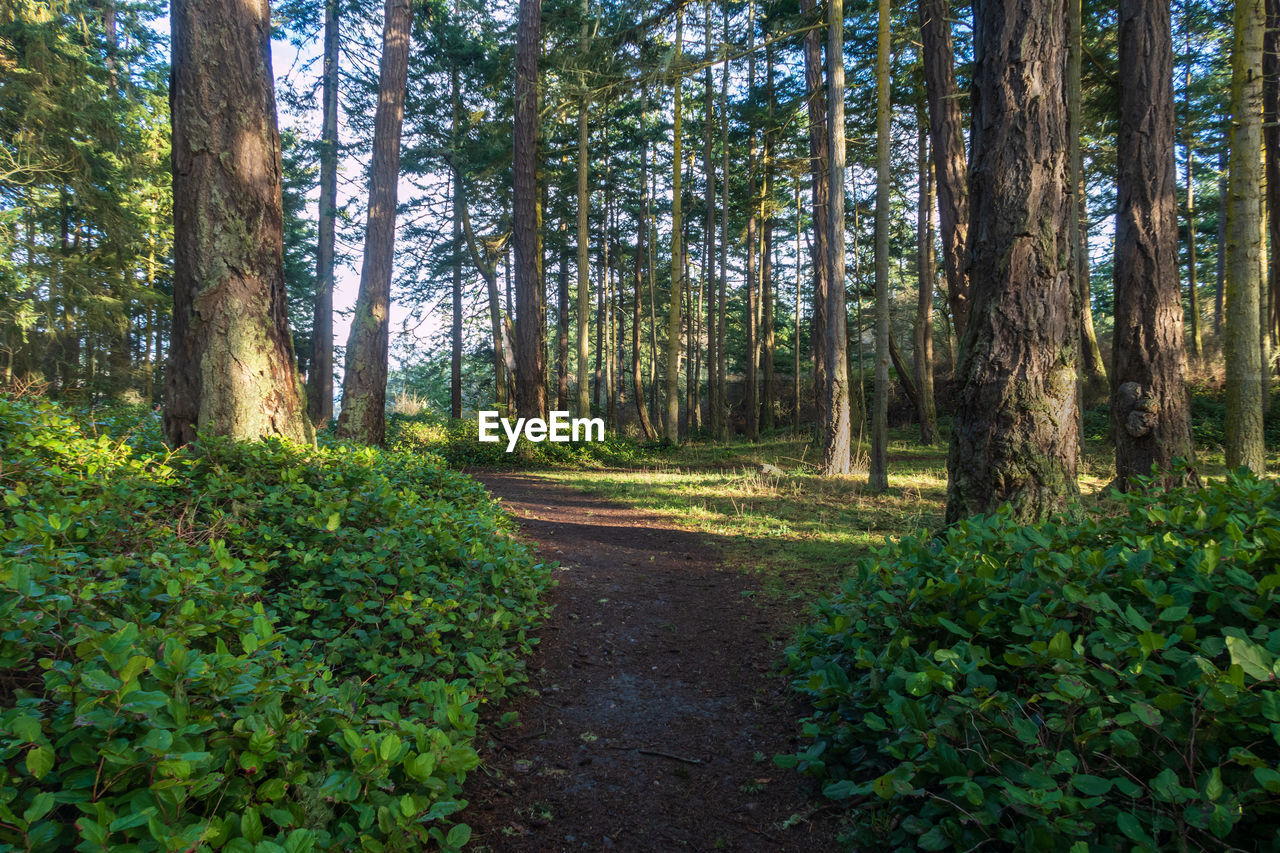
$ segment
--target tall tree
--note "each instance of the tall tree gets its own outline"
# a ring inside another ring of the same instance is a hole
[[[969,282],[968,255],[969,201],[966,180],[967,170],[959,94],[957,90],[949,0],[919,0],[923,61],[942,243],[943,265],[947,282],[951,321],[957,337],[962,337],[969,310]]]
[[[916,321],[914,327],[914,374],[918,389],[917,404],[921,444],[928,446],[936,444],[936,405],[934,393],[933,326],[934,267],[933,190],[934,185],[928,163],[928,136],[923,119],[919,126],[917,141],[919,193],[917,209],[917,264],[918,286]]]
[[[1076,261],[1071,268],[1077,301],[1080,307],[1080,353],[1079,408],[1096,405],[1108,397],[1109,388],[1103,358],[1093,323],[1090,286],[1090,260],[1088,256],[1087,223],[1087,202],[1081,152],[1082,95],[1081,90],[1082,33],[1081,0],[1067,0],[1067,48],[1068,131],[1070,182],[1073,189],[1072,205],[1073,211],[1068,223],[1070,255]]]
[[[758,290],[759,274],[757,263],[758,219],[759,207],[756,145],[756,130],[753,123],[748,129],[747,180],[746,272],[745,337],[746,356],[744,385],[745,437],[752,442],[758,439],[759,427],[758,367],[759,363]],[[748,91],[752,93],[756,85],[755,36],[755,1],[748,0]]]
[[[718,437],[721,431],[720,421],[723,416],[722,406],[718,397],[716,298],[717,293],[715,272],[716,176],[713,154],[714,100],[712,78],[712,9],[711,0],[705,0],[704,51],[708,60],[704,72],[704,135],[703,168],[705,180],[704,257],[704,276],[706,281],[707,297],[706,327],[707,332],[708,400],[708,424],[711,434]]]
[[[959,397],[948,461],[948,523],[1008,502],[1017,518],[1037,518],[1059,506],[1065,496],[1077,493],[1078,440],[1075,392],[1075,340],[1077,333],[1067,240],[1071,188],[1068,179],[1067,103],[1065,87],[1066,13],[1063,0],[977,0],[974,5],[975,62],[972,113],[971,215],[972,227],[971,305],[961,352]]]
[[[679,443],[679,375],[681,356],[681,312],[682,258],[681,240],[683,227],[681,186],[682,168],[681,144],[682,140],[682,78],[676,75],[673,86],[673,122],[672,135],[673,157],[671,254],[671,274],[665,383],[665,414],[663,421],[666,439],[674,445]],[[683,29],[683,9],[677,10],[677,22],[674,64],[678,64],[681,58]]]
[[[827,53],[828,105],[827,125],[830,165],[828,176],[829,217],[828,226],[828,288],[824,305],[826,322],[823,357],[826,376],[819,432],[823,448],[821,471],[826,476],[847,475],[851,469],[851,421],[848,379],[847,317],[845,308],[844,207],[845,152],[843,38],[843,0],[829,0]]]
[[[400,155],[411,24],[410,0],[386,0],[377,108],[375,114],[367,225],[360,285],[347,347],[341,410],[337,427],[338,435],[372,444],[382,444],[385,438],[385,406],[388,359],[388,336],[391,280],[393,270]]]
[[[761,362],[763,377],[760,422],[762,430],[771,431],[775,426],[776,389],[775,366],[776,337],[774,315],[776,284],[774,280],[773,250],[774,246],[774,199],[775,161],[777,145],[774,45],[769,39],[766,46],[766,91],[768,127],[764,135],[762,159],[764,191],[761,220],[762,233],[761,288]],[[767,27],[765,33],[767,39],[771,38],[771,32]]]
[[[649,230],[648,165],[648,139],[643,130],[645,118],[642,110],[639,123],[641,144],[640,157],[640,202],[636,209],[638,240],[635,255],[635,281],[632,330],[632,372],[635,403],[638,417],[646,439],[651,442],[657,438],[657,433],[648,417],[641,366],[641,350],[642,302],[641,289],[645,264],[648,259],[647,239]],[[656,383],[656,375],[650,379]]]
[[[542,262],[539,236],[541,229],[537,175],[538,87],[538,61],[541,48],[541,0],[520,0],[516,56],[513,156],[513,240],[515,256],[516,322],[516,406],[520,418],[540,418],[546,415],[544,288],[541,273]]]
[[[825,356],[826,344],[826,305],[828,286],[831,276],[829,239],[830,235],[829,180],[830,145],[826,124],[827,102],[823,85],[822,39],[817,27],[807,32],[804,37],[805,81],[808,122],[808,141],[811,181],[813,236],[811,243],[813,285],[811,329],[811,345],[814,363],[815,423],[821,428],[826,422],[827,377]],[[800,0],[801,11],[807,16],[815,14],[818,8],[816,0]]]
[[[323,113],[320,153],[320,185],[316,288],[309,369],[307,379],[307,402],[309,415],[316,426],[325,425],[333,417],[333,350],[332,295],[334,283],[338,148],[338,83],[339,45],[338,0],[325,0],[322,95]]]
[[[576,354],[577,358],[576,379],[576,408],[578,416],[585,417],[590,414],[589,368],[590,348],[589,334],[590,316],[589,225],[589,94],[584,77],[579,80],[577,171],[577,275],[576,297],[577,321]],[[579,52],[580,61],[585,65],[589,49],[590,29],[588,0],[582,0],[580,11],[581,18]],[[585,67],[579,73],[585,75]]]
[[[874,389],[873,395],[869,486],[872,492],[881,493],[888,490],[888,393],[890,350],[889,309],[888,291],[890,178],[890,8],[889,0],[879,0],[876,72],[877,106],[877,174],[875,220],[875,290],[876,312]]]
[[[1261,241],[1260,215],[1262,184],[1262,52],[1265,24],[1263,0],[1237,0],[1234,7],[1228,204],[1226,258],[1224,353],[1226,365],[1226,406],[1225,441],[1226,461],[1229,468],[1244,466],[1259,474],[1265,470],[1265,457],[1263,431],[1262,366],[1260,341]]]
[[[164,427],[167,440],[175,446],[196,440],[197,434],[247,440],[273,435],[300,441],[311,438],[287,320],[283,252],[282,167],[270,51],[270,13],[266,0],[232,6],[206,0],[175,0],[171,7],[172,57],[172,157],[174,208],[174,305]]]
[[[1187,236],[1187,285],[1190,313],[1191,353],[1198,362],[1203,356],[1202,320],[1197,279],[1197,247],[1194,172],[1195,125],[1193,119],[1191,96],[1192,72],[1194,63],[1191,48],[1191,3],[1184,1],[1186,40],[1186,58],[1184,70],[1184,130]],[[1280,181],[1280,170],[1275,177]],[[1280,135],[1276,145],[1280,148]]]
[[[1113,341],[1111,411],[1115,429],[1117,485],[1127,490],[1133,477],[1149,475],[1153,466],[1168,473],[1176,456],[1191,462],[1192,448],[1190,418],[1185,383],[1183,313],[1179,279],[1175,164],[1172,36],[1169,4],[1121,0],[1119,19],[1119,60],[1126,73],[1126,85],[1120,87],[1115,274],[1115,331]]]

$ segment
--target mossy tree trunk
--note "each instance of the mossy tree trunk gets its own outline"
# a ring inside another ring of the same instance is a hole
[[[591,408],[589,375],[590,341],[589,200],[589,123],[589,96],[584,82],[580,82],[577,125],[578,133],[577,164],[577,221],[576,312],[577,323],[576,338],[576,412],[579,417],[589,417]],[[590,34],[587,0],[583,0],[580,11],[582,18],[579,50],[583,63],[588,50]]]
[[[1259,474],[1266,468],[1263,435],[1262,363],[1260,342],[1261,244],[1260,207],[1262,188],[1262,49],[1265,22],[1263,0],[1237,0],[1234,9],[1234,41],[1232,53],[1232,78],[1225,272],[1224,354],[1226,369],[1226,407],[1225,440],[1226,462],[1229,468],[1244,466]]]
[[[1081,153],[1081,67],[1082,53],[1081,0],[1066,0],[1068,16],[1067,24],[1068,52],[1067,56],[1068,130],[1070,181],[1074,194],[1072,199],[1073,211],[1068,224],[1070,252],[1075,261],[1071,268],[1079,311],[1080,377],[1078,407],[1089,407],[1098,405],[1108,398],[1110,388],[1092,317],[1087,230],[1087,203]]]
[[[1117,486],[1127,490],[1134,476],[1148,476],[1154,467],[1168,473],[1175,458],[1192,461],[1191,425],[1185,381],[1186,364],[1181,293],[1178,272],[1177,193],[1175,173],[1172,35],[1169,5],[1142,0],[1120,0],[1119,53],[1121,67],[1126,68],[1126,85],[1120,88],[1115,273],[1115,329],[1113,342],[1111,410],[1115,437]]]
[[[371,444],[382,444],[385,439],[385,421],[390,295],[394,259],[395,227],[401,141],[411,26],[410,0],[386,0],[379,84],[379,95],[375,118],[366,235],[360,285],[347,347],[342,404],[337,426],[338,435]]]
[[[829,201],[828,246],[829,283],[825,303],[826,333],[824,337],[825,397],[819,429],[823,449],[821,471],[826,476],[848,475],[851,469],[851,421],[848,375],[847,318],[845,306],[845,229],[844,214],[845,150],[843,36],[843,0],[828,0],[828,40],[826,53],[828,88],[828,105],[827,126],[829,150],[828,195]]]
[[[1013,8],[1003,0],[979,0],[974,4],[975,60],[972,118],[971,211],[971,304],[960,353],[960,387],[948,462],[949,479],[946,518],[948,523],[1010,503],[1016,518],[1036,519],[1059,507],[1067,496],[1077,493],[1078,442],[1075,369],[1077,325],[1069,266],[1068,219],[1071,214],[1065,81],[1066,13],[1063,0],[1026,0]]]
[[[193,441],[197,434],[247,440],[273,435],[303,442],[312,439],[287,321],[283,255],[282,169],[270,52],[270,13],[266,0],[230,5],[202,0],[175,0],[171,8],[172,56],[171,104],[174,231],[174,304],[164,427],[167,440],[175,446]]]

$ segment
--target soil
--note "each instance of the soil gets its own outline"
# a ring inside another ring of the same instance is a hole
[[[834,813],[822,807],[810,783],[794,771],[775,767],[772,756],[799,748],[798,721],[803,712],[775,668],[791,632],[791,614],[767,609],[753,600],[751,578],[721,561],[721,544],[712,537],[673,528],[668,521],[563,486],[518,473],[477,472],[477,476],[519,521],[522,536],[546,561],[558,561],[552,616],[540,631],[540,644],[528,667],[532,690],[486,716],[517,711],[519,724],[505,728],[489,725],[480,751],[485,764],[468,778],[466,821],[472,825],[474,847],[496,851],[673,850],[825,851],[835,849]]]

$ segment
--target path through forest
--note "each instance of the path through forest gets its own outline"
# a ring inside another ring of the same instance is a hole
[[[476,475],[520,522],[522,534],[546,560],[559,561],[552,617],[541,632],[542,642],[529,667],[534,694],[517,698],[508,709],[519,712],[519,725],[507,729],[487,728],[494,747],[481,750],[486,766],[468,779],[469,820],[479,849],[502,851],[628,850],[701,850],[816,851],[833,849],[829,808],[806,820],[819,804],[800,775],[773,765],[774,754],[795,750],[798,708],[773,668],[790,633],[786,621],[750,599],[751,579],[721,562],[715,538],[676,529],[662,519],[528,475],[483,472]]]

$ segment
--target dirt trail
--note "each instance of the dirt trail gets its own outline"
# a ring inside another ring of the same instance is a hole
[[[789,815],[808,815],[815,807],[807,781],[772,764],[773,754],[795,750],[798,709],[773,667],[789,634],[787,625],[742,594],[752,586],[741,573],[721,565],[715,538],[678,530],[654,516],[522,474],[481,472],[476,475],[520,522],[522,533],[546,560],[559,561],[554,615],[540,633],[541,644],[529,667],[536,694],[518,698],[506,709],[519,712],[520,725],[504,730],[488,727],[495,747],[481,752],[487,766],[468,779],[466,820],[473,826],[476,848],[499,851],[676,850],[824,851],[834,849],[832,826],[820,816],[783,829]]]

